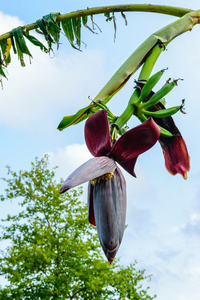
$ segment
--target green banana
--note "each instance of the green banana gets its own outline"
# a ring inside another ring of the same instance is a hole
[[[141,104],[141,108],[145,108],[145,109],[150,107],[154,105],[162,98],[172,90],[177,84],[177,80],[173,80],[172,82],[167,81],[167,83],[159,90],[146,102]]]
[[[163,74],[165,70],[164,68],[163,70],[159,71],[150,77],[144,86],[141,92],[140,97],[138,100],[138,103],[140,100],[140,102],[144,100],[150,93],[154,87],[158,82]]]
[[[158,118],[163,118],[168,117],[176,113],[180,110],[182,109],[182,105],[180,106],[176,106],[169,108],[160,110],[153,112],[147,111],[143,111],[144,114],[150,116]]]
[[[165,129],[157,124],[158,126],[161,130],[161,136],[167,137],[171,137],[173,136],[171,132]],[[138,115],[137,114],[137,118],[143,123],[143,122],[147,121],[148,118],[142,113]]]
[[[161,130],[161,136],[166,137],[172,137],[173,135],[171,132],[162,127],[157,124],[157,125]]]

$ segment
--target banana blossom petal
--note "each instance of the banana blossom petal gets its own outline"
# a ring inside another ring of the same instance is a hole
[[[120,169],[116,168],[114,172],[114,176],[106,180],[102,179],[98,181],[97,180],[93,186],[90,181],[89,183],[88,204],[89,220],[91,224],[97,227],[97,231],[100,243],[107,258],[110,264],[111,264],[118,250],[121,243],[125,227],[126,209],[126,184],[125,179]]]
[[[116,168],[116,164],[113,160],[108,157],[104,156],[100,156],[102,157],[96,157],[89,160],[80,166],[65,180],[60,189],[60,193],[63,193],[70,189],[93,179],[100,176],[104,175],[104,174],[113,172]]]

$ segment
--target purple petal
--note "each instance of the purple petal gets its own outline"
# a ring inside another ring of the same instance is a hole
[[[111,172],[115,170],[116,166],[115,162],[111,159],[107,157],[103,156],[99,157],[98,157],[90,159],[90,160],[83,164],[74,171],[64,182],[61,187],[60,192],[61,193],[63,193],[72,188],[76,186],[91,180],[95,178]]]
[[[107,117],[107,113],[106,109],[98,111],[89,117],[85,124],[85,140],[88,148],[92,155],[96,157],[101,156],[107,155],[110,151],[111,147],[111,143],[109,127],[109,123]]]
[[[128,131],[119,138],[113,146],[109,155],[111,157],[118,162],[124,162],[132,159],[138,156],[144,152],[148,150],[156,143],[159,138],[160,134],[160,129],[153,120],[154,119],[150,118],[149,119],[140,125]]]
[[[117,168],[114,173],[114,175],[111,179],[96,181],[93,188],[93,199],[95,220],[99,239],[105,254],[109,262],[112,263],[113,260],[121,243],[125,227],[126,209],[126,183],[123,175],[119,168]]]
[[[161,146],[162,147],[165,160],[165,165],[170,174],[175,175],[178,173],[182,175],[184,179],[187,179],[187,173],[190,169],[190,159],[185,142],[182,136],[176,136],[172,137],[168,137],[170,138],[162,137],[159,139]]]
[[[134,169],[137,159],[137,157],[134,157],[134,158],[128,161],[124,162],[118,162],[128,173],[135,177],[136,177],[136,175],[134,171]]]
[[[93,185],[91,185],[91,180],[88,184],[88,217],[89,221],[92,225],[96,227],[96,225],[94,213],[93,198]]]

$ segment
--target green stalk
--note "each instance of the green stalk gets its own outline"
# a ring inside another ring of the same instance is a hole
[[[146,12],[158,13],[163,14],[170,15],[178,17],[181,17],[190,12],[193,10],[184,8],[178,7],[159,5],[143,4],[124,4],[125,5],[102,6],[104,7],[86,8],[88,9],[79,10],[69,13],[64,14],[60,14],[58,13],[57,19],[58,23],[60,20],[61,22],[69,19],[82,17],[83,16],[88,16],[92,15],[108,13],[113,12],[131,12],[135,11]],[[32,23],[25,26],[26,30],[29,31],[36,29],[39,26],[35,23]],[[9,32],[6,33],[0,36],[0,41],[9,38]]]
[[[118,127],[119,130],[123,127],[132,116],[134,114],[135,110],[136,107],[134,105],[130,104],[129,103],[124,111],[116,121],[114,124]],[[137,100],[138,99],[140,94],[138,89],[135,89],[129,101],[129,102],[133,102]]]
[[[167,44],[157,44],[150,52],[148,57],[146,58],[145,63],[144,63],[139,76],[138,79],[138,81],[147,81],[149,78],[151,74],[153,68],[158,58],[164,49],[165,49],[166,45]]]
[[[155,64],[158,58],[162,52],[165,48],[164,44],[157,44],[150,52],[144,63],[138,78],[138,80],[143,81],[145,81],[149,79],[150,75]],[[124,126],[136,111],[135,112],[136,108],[132,103],[136,102],[139,98],[140,94],[139,90],[136,88],[130,98],[127,106],[123,113],[121,114],[115,123],[119,128],[120,129]]]

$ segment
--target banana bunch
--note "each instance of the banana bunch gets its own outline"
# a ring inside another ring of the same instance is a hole
[[[182,104],[180,106],[176,106],[165,109],[165,108],[154,111],[150,111],[149,107],[150,108],[157,104],[158,102],[162,102],[164,97],[176,86],[179,79],[171,81],[169,78],[164,85],[156,92],[151,92],[160,79],[166,69],[162,69],[164,70],[159,71],[150,77],[145,84],[143,82],[137,81],[135,82],[137,83],[136,88],[139,88],[141,91],[139,98],[131,103],[134,107],[134,113],[141,122],[143,122],[147,120],[149,116],[156,118],[165,118],[171,116],[179,111],[182,111],[184,104],[184,100],[182,100]],[[168,137],[172,136],[171,132],[160,126],[161,130],[161,135]]]

